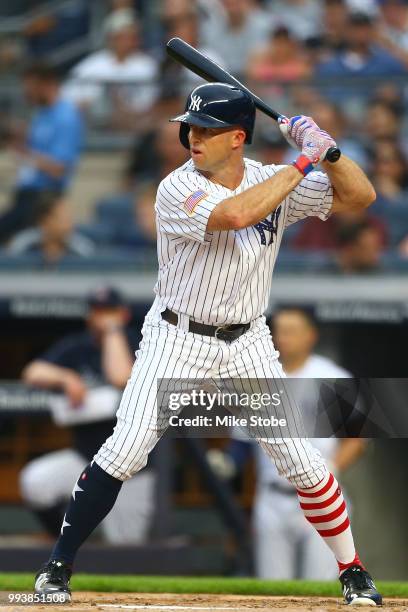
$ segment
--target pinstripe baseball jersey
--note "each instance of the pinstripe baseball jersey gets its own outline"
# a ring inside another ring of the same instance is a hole
[[[324,221],[329,216],[333,197],[332,187],[326,173],[312,172],[295,188],[276,210],[264,220],[253,226],[238,230],[206,232],[209,215],[218,203],[270,178],[284,166],[265,165],[245,158],[245,170],[241,184],[233,191],[209,180],[197,170],[191,159],[168,175],[159,185],[155,207],[157,224],[159,272],[155,291],[162,305],[177,313],[182,313],[197,321],[213,325],[220,325],[250,322],[263,314],[267,306],[272,282],[272,275],[284,228],[298,220],[308,216],[317,216]]]

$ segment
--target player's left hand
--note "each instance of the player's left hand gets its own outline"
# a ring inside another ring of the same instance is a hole
[[[93,330],[98,334],[103,335],[113,330],[121,331],[129,321],[130,315],[127,309],[121,307],[119,308],[94,310],[90,318],[90,323]]]
[[[333,138],[325,131],[321,129],[311,117],[300,115],[279,122],[279,127],[281,132],[290,145],[300,150],[304,149],[304,144],[306,136],[310,137],[313,136],[313,139],[320,138],[320,139],[324,138],[331,142],[328,148],[331,146],[337,146]]]
[[[315,166],[325,159],[328,150],[332,147],[337,147],[335,140],[325,131],[321,129],[311,117],[301,115],[290,118],[286,123],[282,122],[281,130],[288,142],[293,143],[295,147],[301,150],[302,154],[308,158],[312,163]]]

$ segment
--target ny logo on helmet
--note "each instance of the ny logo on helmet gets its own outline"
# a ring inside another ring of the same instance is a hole
[[[200,106],[202,102],[202,98],[200,96],[196,95],[192,96],[190,101],[189,110],[195,111],[199,111],[200,110]]]

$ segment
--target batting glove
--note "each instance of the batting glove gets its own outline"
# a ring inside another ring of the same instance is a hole
[[[302,154],[294,163],[295,167],[304,175],[313,170],[315,166],[325,159],[328,150],[332,147],[338,147],[333,138],[316,124],[312,118],[305,116],[296,116],[289,119],[283,119],[279,124],[281,132],[289,143],[296,148],[300,149]]]
[[[326,153],[329,148],[337,146],[335,141],[328,133],[321,129],[311,117],[301,115],[293,117],[289,119],[285,118],[279,122],[279,126],[282,133],[291,146],[302,151],[302,154],[308,157],[315,165],[324,159]]]

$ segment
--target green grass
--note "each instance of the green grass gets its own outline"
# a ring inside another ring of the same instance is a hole
[[[156,593],[226,594],[251,595],[312,596],[331,596],[340,597],[341,593],[338,582],[288,581],[270,581],[247,578],[201,577],[121,576],[110,576],[80,574],[73,576],[72,583],[73,591],[90,591]],[[33,574],[21,574],[5,573],[0,575],[0,591],[17,591],[32,590],[33,580]],[[408,597],[408,582],[379,582],[378,587],[385,597]]]

